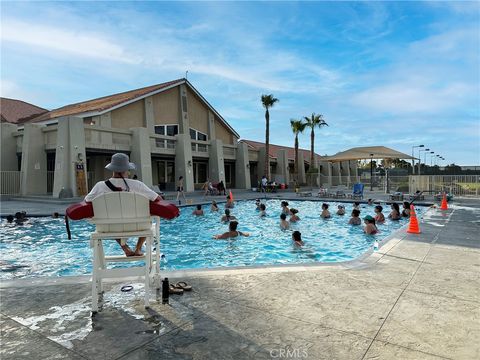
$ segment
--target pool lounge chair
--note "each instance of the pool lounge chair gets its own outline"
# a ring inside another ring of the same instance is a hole
[[[356,183],[355,185],[354,183],[353,190],[351,196],[352,199],[363,199],[364,188],[364,184],[360,183]]]
[[[392,194],[391,193],[389,197],[391,201],[402,201],[404,200],[404,196],[403,193],[399,192],[396,192]]]
[[[130,192],[115,192],[102,195],[92,201],[94,216],[90,221],[96,225],[96,229],[91,235],[91,245],[93,252],[92,285],[92,312],[98,312],[99,294],[103,293],[103,279],[110,278],[122,278],[135,276],[144,277],[145,294],[144,299],[145,307],[149,306],[151,284],[155,284],[156,289],[160,287],[159,217],[150,216],[149,200],[142,195]],[[146,237],[145,248],[145,254],[141,256],[135,256],[127,257],[123,254],[119,256],[105,256],[102,242],[114,239],[121,239],[123,243],[127,238]],[[118,262],[140,262],[144,262],[143,265],[133,267],[108,269],[106,264]],[[156,222],[152,227],[152,217]]]

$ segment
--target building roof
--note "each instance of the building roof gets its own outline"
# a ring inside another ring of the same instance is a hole
[[[1,97],[0,100],[0,112],[2,122],[7,122],[16,124],[22,122],[22,119],[29,119],[43,113],[47,112],[48,110],[26,102],[19,100]]]
[[[92,113],[100,113],[104,112],[133,101],[148,96],[152,93],[181,84],[185,80],[183,79],[176,80],[159,84],[128,91],[94,99],[68,105],[55,109],[35,118],[30,122],[39,122],[65,116],[69,116]]]
[[[295,157],[295,151],[294,147],[290,147],[272,144],[270,142],[269,147],[269,154],[271,158],[277,158],[279,150],[286,150],[288,159],[294,161]],[[258,151],[261,148],[265,147],[265,143],[249,140],[243,139],[239,141],[246,143],[249,147],[254,149]],[[299,152],[302,152],[304,156],[304,161],[308,163],[310,162],[310,157],[311,151],[304,149],[299,149]],[[321,155],[315,154],[317,157]]]
[[[322,159],[330,162],[338,162],[351,160],[376,159],[415,159],[414,157],[387,147],[383,146],[370,146],[366,147],[360,147],[352,148],[347,150]]]
[[[203,101],[228,129],[238,137],[239,135],[228,123],[208,102],[193,86],[187,79],[183,78],[159,84],[128,91],[94,99],[69,105],[49,111],[39,116],[29,120],[28,122],[42,122],[55,119],[64,116],[96,116],[126,105],[144,98],[148,97],[175,87],[180,85],[185,84]]]

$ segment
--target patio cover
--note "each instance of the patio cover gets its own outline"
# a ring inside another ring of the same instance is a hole
[[[406,154],[384,146],[370,146],[368,147],[358,147],[354,148],[341,152],[331,156],[321,158],[322,161],[337,162],[352,160],[375,159],[417,159]]]

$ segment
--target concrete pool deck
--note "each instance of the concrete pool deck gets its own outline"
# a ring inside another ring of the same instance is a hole
[[[432,210],[421,224],[422,235],[413,235],[401,230],[377,252],[355,262],[338,265],[283,267],[170,273],[171,280],[182,279],[193,285],[195,291],[179,296],[171,296],[169,306],[154,302],[150,309],[143,309],[141,285],[133,281],[110,284],[104,297],[104,308],[95,317],[90,317],[90,287],[87,277],[49,281],[43,279],[7,281],[1,283],[1,359],[270,359],[293,358],[330,359],[480,359],[480,239],[480,200],[460,199],[455,202],[448,211]],[[120,286],[133,283],[134,291],[127,293],[120,292]]]

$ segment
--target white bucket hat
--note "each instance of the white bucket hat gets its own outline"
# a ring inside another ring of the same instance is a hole
[[[129,162],[129,158],[128,155],[121,153],[117,153],[113,155],[112,156],[111,161],[107,166],[106,164],[105,168],[114,172],[124,172],[130,170],[135,170],[136,168],[134,163]]]

